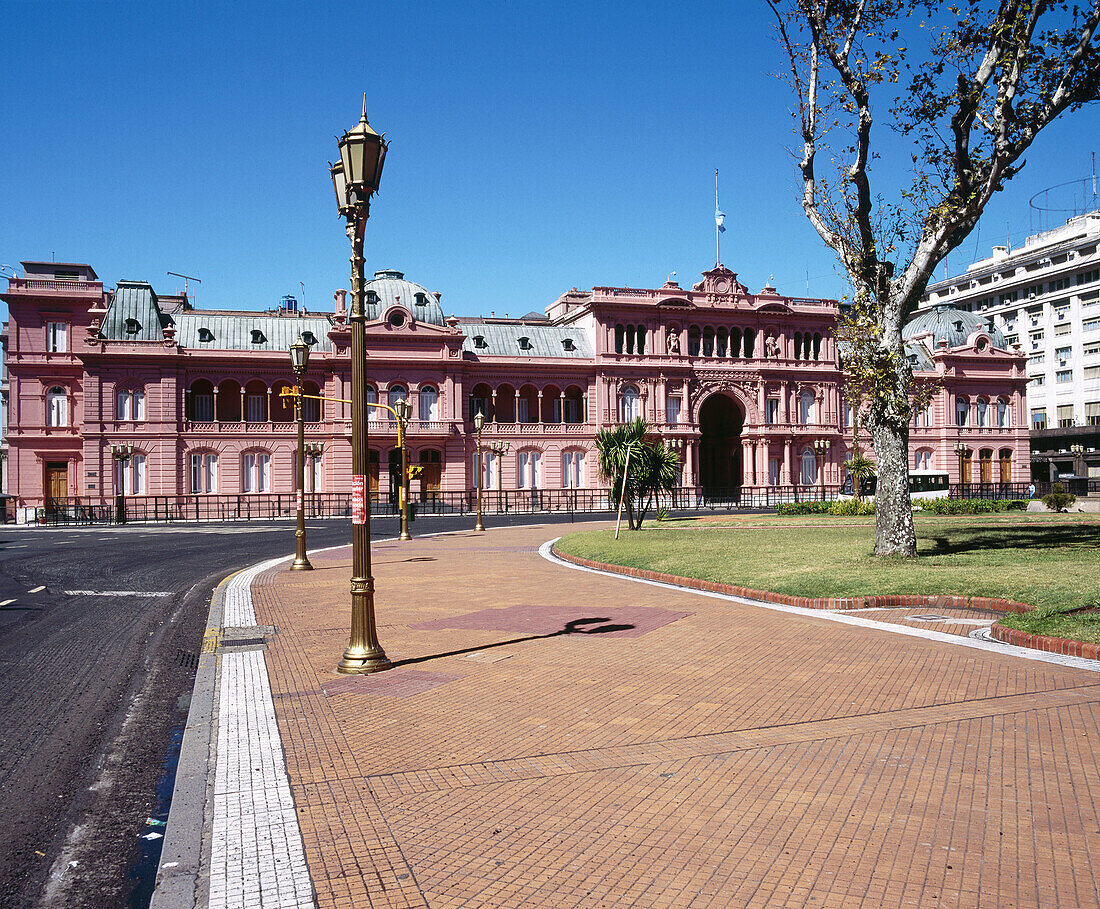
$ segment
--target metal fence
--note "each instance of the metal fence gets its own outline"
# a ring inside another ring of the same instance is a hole
[[[33,521],[42,524],[103,524],[137,522],[160,523],[183,522],[223,522],[292,519],[296,514],[296,496],[293,492],[276,494],[129,496],[109,501],[76,497],[53,499],[33,512]],[[728,488],[683,487],[655,496],[647,502],[651,515],[658,507],[673,511],[748,508],[770,508],[783,503],[837,498],[838,486],[777,486],[754,488]],[[616,510],[607,489],[505,490],[484,489],[480,495],[483,514],[596,513]],[[410,499],[411,514],[464,515],[477,510],[477,489],[414,494]],[[351,493],[306,493],[304,500],[306,518],[351,518]],[[383,492],[371,495],[371,514],[377,516],[393,516],[399,513],[396,499]]]
[[[951,484],[948,497],[955,499],[1027,499],[1032,496],[1038,499],[1052,492],[1053,483],[1045,482],[1023,483],[1018,482],[1008,483],[983,483]],[[1081,497],[1100,494],[1100,478],[1077,477],[1064,479],[1060,481],[1066,493]]]

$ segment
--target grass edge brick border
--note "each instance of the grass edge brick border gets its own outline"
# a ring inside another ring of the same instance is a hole
[[[879,595],[837,598],[814,598],[800,597],[642,569],[604,563],[565,553],[555,544],[551,547],[555,556],[565,561],[584,567],[621,575],[669,584],[680,587],[742,597],[808,609],[841,610],[874,609],[905,607],[973,608],[1022,614],[1032,609],[1030,605],[1008,599],[951,595]],[[1064,655],[1100,660],[1100,645],[1092,643],[1034,634],[1006,627],[996,621],[991,627],[991,637],[1003,643]]]

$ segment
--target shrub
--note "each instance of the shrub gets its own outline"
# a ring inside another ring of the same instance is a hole
[[[831,502],[823,501],[811,501],[807,502],[784,503],[777,505],[777,514],[782,515],[797,515],[826,514],[830,513]]]
[[[669,515],[668,509],[662,506],[657,508],[656,513],[656,521],[661,522],[667,520]]]
[[[1075,503],[1076,499],[1075,495],[1066,493],[1064,484],[1055,482],[1050,493],[1042,498],[1043,504],[1050,510],[1054,512],[1062,512]]]
[[[942,515],[961,515],[990,514],[1013,510],[1026,510],[1027,500],[962,499],[937,498],[920,500],[924,510],[930,513]]]
[[[835,516],[867,516],[875,514],[875,506],[873,501],[858,501],[854,499],[838,500],[831,503],[829,513]]]

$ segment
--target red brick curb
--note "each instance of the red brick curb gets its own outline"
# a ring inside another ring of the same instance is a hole
[[[1064,655],[1100,660],[1100,644],[1029,633],[1021,630],[1006,627],[996,622],[991,628],[991,635],[994,639],[1009,644]]]
[[[594,561],[561,552],[555,544],[553,551],[556,556],[571,563],[612,573],[666,583],[688,588],[738,596],[802,608],[839,610],[874,609],[903,607],[971,608],[1016,613],[1028,612],[1030,605],[1006,599],[949,595],[879,595],[839,598],[806,598],[652,571]]]

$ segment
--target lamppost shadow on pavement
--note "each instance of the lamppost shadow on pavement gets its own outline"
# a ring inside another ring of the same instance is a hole
[[[582,634],[591,635],[633,630],[637,627],[632,624],[619,624],[611,623],[608,617],[590,617],[571,620],[561,629],[548,633],[527,636],[445,652],[393,661],[394,668],[416,664],[446,657],[462,655],[514,644],[537,640],[542,640],[571,635]],[[594,624],[598,627],[581,627]]]

